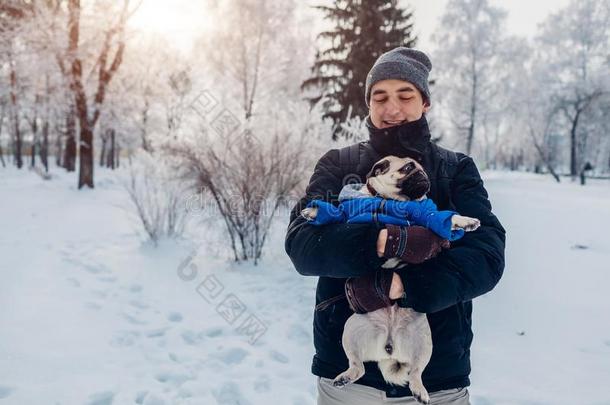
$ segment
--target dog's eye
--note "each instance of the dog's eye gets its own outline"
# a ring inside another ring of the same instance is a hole
[[[402,173],[408,173],[412,171],[416,168],[415,164],[413,162],[409,162],[399,170]]]

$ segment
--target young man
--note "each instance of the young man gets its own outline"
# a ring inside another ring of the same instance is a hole
[[[423,373],[423,382],[429,393],[433,404],[469,404],[470,347],[473,336],[471,327],[472,299],[493,289],[501,277],[504,267],[505,230],[492,212],[488,196],[473,160],[466,155],[445,150],[430,142],[430,134],[425,115],[431,106],[427,78],[432,66],[429,58],[421,51],[400,47],[380,56],[367,76],[365,98],[370,111],[367,120],[370,140],[341,150],[331,149],[317,163],[303,199],[293,208],[284,246],[299,274],[319,277],[316,294],[316,305],[343,293],[346,278],[355,278],[358,288],[353,289],[367,311],[375,310],[389,299],[398,299],[399,304],[427,314],[432,333],[433,345],[432,358]],[[431,189],[428,195],[440,209],[453,209],[462,215],[478,218],[482,227],[453,243],[449,249],[441,249],[447,244],[424,227],[382,227],[376,224],[333,224],[322,226],[309,225],[298,213],[314,198],[336,203],[345,178],[353,179],[355,173],[362,181],[375,162],[386,155],[407,156],[419,160],[431,179]],[[341,342],[343,325],[352,312],[346,300],[339,300],[314,313],[314,344],[316,351],[311,370],[318,377],[318,405],[352,404],[416,404],[408,387],[391,386],[385,383],[375,363],[365,363],[365,375],[355,383],[342,388],[336,388],[329,382],[349,366]],[[385,290],[380,292],[368,282],[380,274],[385,278],[389,271],[379,267],[389,257],[398,257],[413,264],[392,274]],[[397,252],[397,239],[408,247]]]

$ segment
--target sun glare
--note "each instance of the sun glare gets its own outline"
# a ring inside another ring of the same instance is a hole
[[[144,0],[130,20],[131,27],[145,33],[149,33],[160,34],[179,47],[184,48],[188,47],[199,37],[205,34],[210,28],[213,20],[210,13],[206,12],[204,1],[190,0]]]

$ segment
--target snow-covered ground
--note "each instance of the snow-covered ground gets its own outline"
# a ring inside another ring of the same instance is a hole
[[[315,404],[315,381],[309,370],[313,351],[311,325],[316,279],[299,276],[282,250],[286,216],[278,218],[261,265],[234,265],[227,258],[218,223],[203,223],[192,229],[197,241],[164,242],[156,248],[144,242],[115,173],[96,168],[96,190],[75,190],[75,176],[56,170],[54,180],[44,181],[30,171],[0,168],[0,404],[155,404]],[[472,388],[472,405],[503,404],[610,404],[610,300],[607,293],[610,282],[610,182],[596,182],[583,188],[573,183],[556,184],[550,177],[498,172],[484,174],[494,209],[508,231],[506,276],[492,293],[475,300]]]

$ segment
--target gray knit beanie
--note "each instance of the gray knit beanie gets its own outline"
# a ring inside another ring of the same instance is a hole
[[[431,62],[427,55],[420,51],[404,47],[398,47],[381,55],[376,61],[367,76],[365,98],[367,106],[369,106],[371,89],[374,84],[382,80],[395,79],[407,81],[415,85],[422,94],[423,100],[430,102],[430,94],[428,86],[428,75],[432,67]]]

